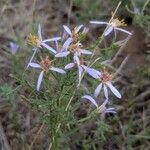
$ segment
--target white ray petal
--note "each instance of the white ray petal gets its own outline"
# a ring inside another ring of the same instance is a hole
[[[124,29],[123,29],[116,27],[113,29],[121,31],[130,35],[132,35],[132,33]]]
[[[70,29],[65,25],[63,26],[66,32],[71,36],[72,34]]]
[[[74,63],[70,63],[66,65],[65,68],[65,69],[69,69],[74,67],[76,65]]]
[[[38,36],[42,42],[42,38],[41,29],[41,25],[39,23],[38,28]]]
[[[63,69],[52,67],[51,66],[50,70],[63,74],[66,73]]]
[[[56,54],[56,51],[51,47],[44,43],[42,43],[42,47],[43,46],[47,49],[55,54]]]
[[[35,63],[29,63],[29,67],[30,66],[34,68],[41,68],[41,66],[39,64]]]
[[[52,38],[48,39],[42,41],[45,42],[57,41],[61,39],[61,37],[53,37],[55,38]]]
[[[109,26],[111,27],[108,27],[104,33],[104,36],[106,36],[110,34],[113,30],[113,27]]]
[[[115,111],[107,110],[106,108],[106,113],[112,113],[116,114],[116,112]]]
[[[75,53],[73,58],[75,62],[78,66],[80,65],[80,61],[79,58],[76,53]]]
[[[29,65],[32,61],[38,49],[36,48],[35,48],[33,53],[31,57],[27,66],[26,69],[28,69]]]
[[[66,51],[70,45],[72,41],[72,38],[68,38],[65,42],[63,46],[63,50],[65,50]]]
[[[104,95],[107,100],[108,98],[108,90],[105,84],[103,88],[104,90]]]
[[[96,79],[97,79],[101,76],[99,76],[100,72],[92,68],[89,68],[83,65],[84,68],[87,73],[91,76]]]
[[[89,95],[85,95],[81,97],[84,99],[87,99],[88,100],[92,103],[97,107],[98,107],[98,105],[96,101],[90,96]]]
[[[58,52],[59,50],[59,48],[58,41],[55,41],[56,49]]]
[[[76,28],[75,33],[78,33],[83,26],[83,25],[84,24],[80,25]]]
[[[107,108],[109,109],[106,109],[110,111],[111,109],[111,111],[116,109],[114,108]]]
[[[56,54],[55,57],[64,57],[70,54],[70,52],[68,51],[64,52],[61,52]]]
[[[85,27],[84,28],[82,32],[82,34],[87,34],[89,30],[89,28]]]
[[[37,91],[39,91],[41,83],[43,79],[44,72],[42,71],[39,76],[38,78],[37,85]]]
[[[87,50],[83,50],[85,49],[81,50],[81,53],[84,54],[91,55],[93,53],[91,51]]]
[[[82,78],[83,68],[80,66],[78,66],[78,71],[79,79],[79,83],[81,83]]]
[[[121,95],[117,89],[113,86],[111,82],[107,82],[106,84],[110,89],[116,97],[121,98]]]
[[[90,21],[90,23],[95,24],[104,24],[108,25],[109,23],[102,21]]]
[[[107,98],[99,107],[99,112],[101,113],[105,113],[106,109],[106,105],[108,102]]]
[[[109,108],[106,109],[106,113],[116,113],[115,108],[111,108],[113,107]]]
[[[102,88],[102,83],[100,83],[95,90],[94,94],[95,98],[96,96],[97,98],[100,93]]]

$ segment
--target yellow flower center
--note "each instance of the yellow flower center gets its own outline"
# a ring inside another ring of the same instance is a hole
[[[78,42],[80,39],[80,33],[76,33],[76,28],[77,30],[76,26],[72,31],[72,37],[74,41],[74,42]]]
[[[69,47],[69,51],[73,53],[80,51],[80,49],[81,45],[78,43],[74,44],[71,44]]]
[[[41,43],[41,41],[38,37],[38,36],[30,34],[29,34],[27,42],[28,44],[34,47],[40,47]]]
[[[49,61],[49,57],[47,56],[44,58],[41,57],[41,61],[40,64],[43,71],[47,74],[49,70],[49,68],[53,67],[50,65],[52,65],[50,59]]]
[[[108,24],[113,27],[123,26],[127,26],[127,25],[124,20],[125,19],[120,20],[118,18],[114,19]]]

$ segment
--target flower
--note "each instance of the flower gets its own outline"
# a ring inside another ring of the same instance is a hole
[[[71,43],[75,43],[74,44],[81,42],[80,41],[81,36],[86,34],[88,32],[88,28],[84,27],[84,29],[83,26],[84,25],[78,25],[80,26],[76,27],[72,30],[68,29],[70,28],[64,25],[63,28],[64,26],[64,32],[65,30],[64,34],[65,32],[64,36],[67,36],[67,40],[65,42],[63,47],[64,51],[68,51],[67,50]],[[79,31],[83,28],[83,30],[82,32]]]
[[[41,32],[41,26],[39,23],[38,29],[38,33],[37,35],[29,34],[27,42],[29,45],[33,46],[33,50],[34,50],[32,57],[31,57],[29,62],[27,68],[29,67],[29,63],[31,63],[36,53],[38,48],[42,48],[43,47],[47,49],[54,54],[56,54],[56,50],[53,49],[53,48],[46,44],[47,42],[56,41],[60,40],[62,38],[60,37],[56,37],[48,39],[43,40]]]
[[[111,82],[112,78],[112,74],[111,76],[108,72],[104,71],[99,75],[98,74],[99,78],[96,79],[99,79],[101,83],[99,84],[95,90],[94,95],[96,98],[98,97],[101,91],[101,90],[103,86],[104,94],[105,98],[108,99],[108,89],[106,88],[109,88],[116,97],[121,98],[121,95],[117,89],[113,86]]]
[[[34,63],[30,62],[32,63],[29,63],[29,67],[30,66],[34,68],[38,68],[42,69],[42,70],[38,78],[37,85],[37,91],[39,91],[41,83],[43,79],[44,74],[46,74],[50,71],[48,70],[53,71],[63,74],[66,73],[63,69],[57,68],[52,66],[52,61],[50,61],[48,56],[44,57],[46,58],[41,58],[41,60],[40,64]]]
[[[116,113],[114,108],[106,108],[107,103],[108,105],[108,100],[107,99],[99,106],[94,98],[93,98],[89,95],[85,95],[81,97],[84,99],[85,99],[89,100],[95,107],[96,105],[96,109],[97,108],[99,113],[103,114],[110,113]]]
[[[80,39],[81,35],[86,34],[88,32],[88,28],[84,27],[84,29],[83,26],[84,25],[78,25],[80,26],[76,27],[72,30],[68,29],[70,28],[66,26],[66,25],[62,26],[64,27],[65,35],[65,36],[69,36],[66,41],[65,44],[66,49],[72,42],[76,43],[80,41]],[[83,30],[82,32],[79,31],[83,28]]]
[[[98,73],[100,73],[96,70],[92,68],[86,66],[85,63],[85,62],[82,55],[81,54],[80,59],[75,55],[73,58],[73,62],[66,65],[65,68],[67,70],[72,68],[76,66],[78,69],[79,79],[79,83],[80,83],[82,78],[82,74],[84,70],[91,76],[94,78],[98,78]]]
[[[66,51],[62,51],[62,52],[56,54],[55,57],[65,57],[70,54],[72,53],[75,57],[76,59],[76,55],[78,58],[81,54],[90,55],[92,54],[92,52],[88,50],[84,49],[82,49],[82,44],[80,43],[74,43],[76,44],[72,43],[68,48]]]
[[[90,23],[95,24],[101,24],[99,25],[103,24],[101,25],[105,24],[108,25],[108,29],[107,27],[104,33],[104,36],[106,36],[110,34],[113,30],[115,31],[116,30],[121,31],[130,35],[132,35],[132,33],[124,29],[118,27],[121,26],[127,26],[127,25],[124,21],[124,19],[120,20],[117,18],[116,19],[112,19],[110,22],[98,21],[90,21]]]
[[[14,42],[10,42],[9,44],[11,53],[14,55],[15,55],[19,47],[19,45],[18,45]]]

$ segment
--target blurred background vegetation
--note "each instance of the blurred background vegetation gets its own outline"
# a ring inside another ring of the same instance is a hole
[[[74,27],[75,25],[84,24],[91,27],[88,22],[91,20],[109,20],[119,1],[119,0],[47,0],[0,0],[0,121],[0,149],[6,149],[19,150],[24,149],[47,150],[49,146],[49,128],[48,124],[42,124],[44,119],[42,110],[47,106],[42,100],[37,101],[36,97],[43,99],[42,98],[43,95],[35,95],[30,91],[34,89],[34,83],[30,82],[35,74],[31,73],[25,76],[25,80],[23,80],[22,75],[29,56],[30,56],[32,50],[26,46],[26,39],[29,33],[35,31],[38,24],[42,24],[44,37],[50,36],[51,37],[62,34],[62,25],[66,24]],[[99,118],[80,123],[76,122],[79,118],[83,118],[86,114],[86,105],[82,104],[82,107],[76,106],[72,113],[75,117],[69,116],[72,121],[68,126],[63,128],[63,132],[60,130],[59,144],[60,142],[60,149],[69,150],[76,150],[80,149],[87,150],[99,150],[103,149],[110,150],[114,149],[115,150],[149,150],[150,148],[150,66],[150,48],[149,50],[150,44],[149,40],[150,34],[150,0],[122,0],[122,4],[117,12],[116,17],[125,19],[126,23],[128,24],[127,29],[133,32],[133,36],[129,40],[121,52],[114,61],[114,65],[117,69],[126,57],[128,58],[122,69],[120,75],[115,81],[123,94],[123,98],[121,101],[115,100],[113,102],[118,114],[114,116],[107,116],[105,121],[101,121]],[[92,28],[88,36],[88,41],[93,41],[98,37],[102,30],[98,28]],[[109,58],[115,55],[112,45],[108,48],[103,47],[102,52],[103,57]],[[15,56],[11,54],[9,43],[11,42],[15,42],[20,46]],[[125,36],[118,33],[117,41],[122,40]],[[107,40],[106,46],[112,39],[111,35]],[[80,100],[77,94],[76,99]],[[67,122],[64,119],[64,124]]]

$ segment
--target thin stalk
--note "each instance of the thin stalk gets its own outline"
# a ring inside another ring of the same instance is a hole
[[[150,1],[150,0],[147,0],[144,4],[143,8],[142,9],[142,13],[143,13],[146,7]]]

